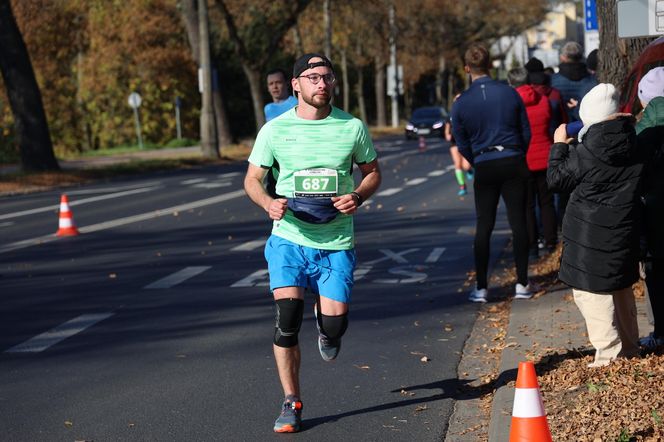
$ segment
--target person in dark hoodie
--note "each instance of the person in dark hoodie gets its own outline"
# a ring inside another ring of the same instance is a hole
[[[475,175],[473,187],[476,212],[476,230],[474,242],[474,251],[476,271],[476,288],[470,293],[469,301],[486,303],[488,294],[488,267],[490,255],[490,241],[501,195],[506,207],[508,220],[513,234],[513,247],[517,278],[514,294],[514,299],[530,299],[534,292],[528,281],[528,242],[525,210],[527,181],[529,174],[525,158],[531,135],[524,104],[515,90],[489,77],[490,55],[486,46],[476,43],[469,46],[464,55],[464,69],[471,77],[472,84],[454,103],[451,112],[452,131],[460,153],[474,167]]]
[[[639,82],[638,95],[644,110],[640,120],[636,127],[639,148],[644,150],[648,156],[648,166],[646,170],[646,241],[649,258],[646,267],[646,284],[653,313],[654,331],[640,340],[640,344],[647,350],[653,350],[664,345],[664,227],[664,169],[664,67],[654,67]]]
[[[548,98],[540,93],[532,86],[527,84],[528,72],[525,68],[514,68],[508,72],[508,80],[511,86],[515,88],[524,103],[531,131],[531,137],[526,156],[527,165],[531,173],[528,181],[526,215],[527,230],[529,239],[530,258],[538,259],[539,249],[538,244],[539,234],[538,223],[536,215],[536,204],[539,205],[542,230],[547,251],[552,252],[557,243],[557,223],[554,203],[553,192],[549,190],[546,180],[546,173],[550,148],[553,140],[550,125],[552,110]]]
[[[547,180],[550,187],[572,192],[562,226],[563,250],[558,278],[572,287],[575,301],[585,320],[589,339],[596,351],[594,360],[589,367],[608,365],[614,358],[635,356],[639,354],[635,299],[631,285],[639,279],[639,247],[640,225],[642,221],[641,192],[644,158],[641,150],[637,148],[633,117],[628,114],[618,114],[618,93],[613,85],[602,83],[590,90],[581,102],[580,115],[584,125],[579,134],[579,144],[570,144],[565,125],[561,125],[554,134],[554,143],[551,148]]]
[[[567,112],[568,122],[580,121],[578,107],[585,94],[597,84],[597,80],[589,73],[586,65],[583,61],[583,50],[580,44],[576,42],[567,42],[562,48],[560,54],[560,61],[558,73],[554,74],[551,79],[551,86],[559,90]]]

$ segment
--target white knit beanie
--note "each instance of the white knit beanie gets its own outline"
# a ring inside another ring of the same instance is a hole
[[[638,97],[645,105],[655,97],[664,96],[664,67],[655,67],[646,73],[639,82],[638,89]]]
[[[605,120],[611,115],[618,112],[618,94],[615,87],[609,83],[600,83],[589,91],[582,99],[579,110],[579,115],[585,127],[592,125]]]

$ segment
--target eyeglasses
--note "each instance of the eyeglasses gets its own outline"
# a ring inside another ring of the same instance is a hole
[[[314,74],[305,75],[301,75],[297,78],[303,77],[307,78],[311,83],[311,84],[315,85],[319,83],[322,78],[326,84],[331,84],[335,82],[336,78],[334,74],[330,73],[323,75],[318,74],[314,73]]]

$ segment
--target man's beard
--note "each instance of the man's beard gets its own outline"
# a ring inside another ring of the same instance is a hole
[[[320,109],[326,107],[330,104],[332,97],[328,94],[316,94],[309,97],[302,95],[304,101],[308,104],[315,108]]]

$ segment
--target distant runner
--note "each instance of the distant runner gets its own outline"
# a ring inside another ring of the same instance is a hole
[[[331,63],[323,54],[305,54],[295,62],[291,84],[298,98],[298,105],[265,125],[259,132],[250,157],[244,187],[251,200],[265,210],[274,222],[271,235],[266,244],[265,252],[270,278],[270,285],[276,305],[276,320],[273,347],[277,367],[285,398],[281,412],[274,425],[274,432],[298,432],[301,428],[302,406],[299,381],[300,355],[298,336],[303,317],[305,287],[317,295],[314,310],[319,333],[318,345],[321,356],[327,362],[337,357],[348,322],[347,318],[355,264],[353,216],[359,206],[377,190],[381,180],[377,157],[368,130],[361,121],[330,104],[336,77]],[[263,183],[266,172],[276,161],[280,166],[275,199],[267,193]],[[362,175],[362,181],[355,187],[352,172],[353,163],[357,164]]]

